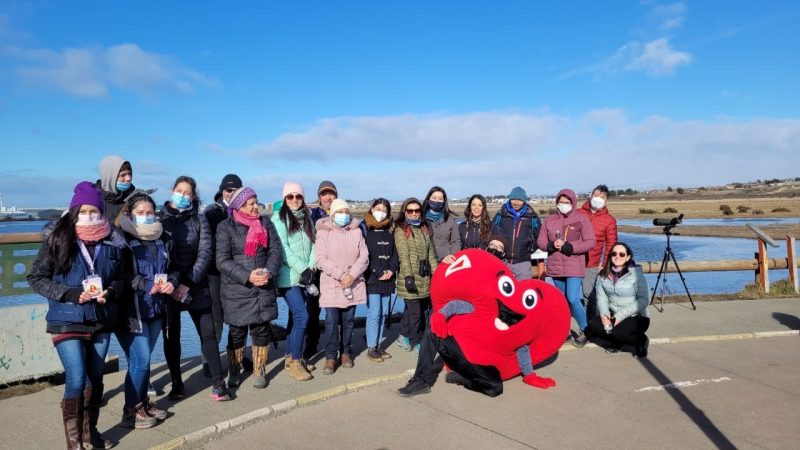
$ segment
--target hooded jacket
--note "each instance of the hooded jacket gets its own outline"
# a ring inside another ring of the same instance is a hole
[[[589,219],[592,225],[595,235],[596,244],[587,254],[587,268],[601,268],[608,253],[612,247],[618,240],[617,223],[615,218],[608,210],[605,206],[598,211],[592,213],[590,202],[587,200],[579,211],[585,214]]]
[[[546,217],[543,227],[538,239],[538,246],[542,249],[547,249],[548,254],[547,265],[547,275],[554,277],[584,277],[586,271],[585,256],[595,245],[594,231],[588,218],[582,213],[576,210],[577,199],[575,193],[569,189],[562,189],[556,197],[556,205],[561,196],[567,196],[574,207],[568,214],[564,215],[558,211]],[[554,248],[557,232],[560,237],[571,245],[572,249],[571,254],[565,254],[563,247],[560,252]]]
[[[493,220],[492,234],[498,234],[504,237],[510,245],[504,250],[509,263],[514,264],[525,262],[530,262],[532,253],[537,250],[537,239],[540,235],[541,221],[535,211],[529,204],[525,203],[520,211],[520,217],[515,220],[514,216],[509,210],[511,202],[507,202],[496,214]]]
[[[315,248],[316,265],[322,271],[319,302],[321,307],[345,308],[359,304],[365,304],[367,296],[365,280],[363,274],[369,264],[369,256],[367,247],[361,231],[359,227],[360,221],[354,218],[344,227],[337,227],[329,217],[318,220]],[[349,301],[340,285],[339,281],[345,274],[349,274],[354,280],[351,286],[353,297]]]
[[[119,173],[126,160],[116,155],[110,155],[101,160],[99,168],[100,174],[100,178],[95,185],[103,191],[103,198],[105,205],[104,215],[112,222],[114,221],[122,208],[127,198],[137,190],[133,184],[124,192],[119,192],[116,187],[116,183],[118,178]]]
[[[399,226],[395,228],[394,233],[395,243],[400,264],[396,283],[397,295],[405,300],[417,300],[426,298],[430,296],[430,288],[431,278],[438,265],[427,227],[423,225],[419,227],[409,226],[403,227]],[[409,276],[413,277],[418,293],[410,293],[405,287],[405,278]],[[431,274],[425,277],[421,276],[419,272],[421,260],[428,260]]]
[[[314,244],[309,237],[303,228],[295,233],[289,233],[287,225],[280,218],[280,214],[277,212],[272,214],[271,221],[274,226],[281,241],[283,253],[278,283],[278,288],[288,288],[299,285],[302,273],[307,269],[315,266]],[[310,220],[310,216],[303,219]]]
[[[390,226],[379,228],[368,226],[366,220],[359,225],[363,234],[369,253],[369,266],[365,273],[368,294],[390,295],[395,292],[396,279],[399,267],[399,261],[396,249],[394,237]],[[393,274],[391,278],[387,280],[379,280],[385,270],[390,270]]]
[[[267,233],[267,249],[259,246],[255,257],[245,255],[246,238],[249,228],[229,218],[219,224],[216,237],[216,263],[221,275],[221,285],[220,294],[225,323],[236,326],[243,326],[266,323],[277,318],[278,313],[276,300],[277,296],[277,274],[279,273],[282,256],[281,241],[273,224],[267,217],[261,216],[261,223]],[[257,268],[264,268],[272,275],[266,285],[259,287],[253,285],[249,280],[251,272]]]

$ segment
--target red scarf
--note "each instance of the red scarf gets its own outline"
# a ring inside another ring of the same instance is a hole
[[[249,228],[245,242],[245,255],[252,257],[256,256],[259,245],[266,249],[268,242],[268,236],[262,224],[259,216],[251,216],[242,212],[239,210],[234,210],[233,215],[235,222],[239,223]]]

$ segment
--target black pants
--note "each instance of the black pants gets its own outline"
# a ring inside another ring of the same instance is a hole
[[[269,323],[259,323],[242,326],[229,325],[228,346],[229,349],[235,349],[242,348],[246,345],[246,341],[248,333],[248,328],[252,341],[252,345],[257,346],[264,347],[269,344],[271,335],[270,332]]]
[[[430,307],[430,300],[427,298],[416,300],[404,300],[404,309],[400,323],[400,334],[406,337],[410,340],[412,347],[419,343],[422,338],[422,332],[427,327],[426,312]]]
[[[223,379],[218,344],[216,339],[214,323],[211,307],[202,309],[188,311],[201,341],[201,350],[210,370],[212,379],[216,383]],[[183,385],[181,370],[181,345],[180,341],[181,327],[181,312],[176,308],[171,308],[164,323],[164,349],[165,357],[173,385],[179,386]]]
[[[209,274],[208,276],[212,306],[212,312],[215,328],[215,333],[218,344],[222,338],[223,324],[223,312],[221,304],[220,292],[221,288],[221,280],[219,275],[213,275]]]
[[[611,348],[634,352],[637,347],[642,344],[645,338],[645,333],[649,327],[650,319],[640,315],[626,318],[616,325],[608,335],[605,331],[600,316],[593,317],[588,324],[587,331],[587,335],[593,342],[602,347],[607,348]]]
[[[434,334],[430,329],[426,329],[422,336],[420,351],[414,377],[419,379],[432,386],[435,382],[445,363],[452,370],[465,379],[464,386],[468,389],[493,397],[503,393],[503,383],[498,369],[492,366],[483,366],[472,364],[467,360],[455,339],[451,336],[443,339]],[[437,353],[443,357],[436,359]]]

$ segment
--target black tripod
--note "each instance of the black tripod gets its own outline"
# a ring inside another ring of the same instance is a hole
[[[667,238],[667,242],[658,276],[652,294],[650,305],[654,305],[659,312],[663,312],[663,305],[667,281],[667,271],[669,262],[672,261],[679,275],[693,310],[697,309],[692,299],[676,258],[671,248],[670,241],[672,235],[680,235],[677,233],[672,233],[671,229],[676,225],[666,225],[663,230],[663,232]],[[662,291],[659,299],[660,303],[658,307],[653,304],[658,290],[658,286],[662,278],[663,273],[663,278]]]

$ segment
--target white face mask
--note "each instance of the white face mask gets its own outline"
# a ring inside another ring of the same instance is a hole
[[[103,222],[105,218],[98,212],[93,212],[89,213],[79,213],[77,220],[76,225],[83,226],[94,225],[99,224]]]
[[[380,222],[386,218],[386,212],[378,210],[374,210],[373,209],[372,214],[374,218],[377,222]]]
[[[560,203],[556,205],[558,209],[562,214],[568,214],[572,209],[572,205],[570,204],[564,204]]]
[[[590,201],[590,206],[591,204],[592,209],[598,210],[602,209],[605,205],[605,200],[601,197],[592,197]]]

